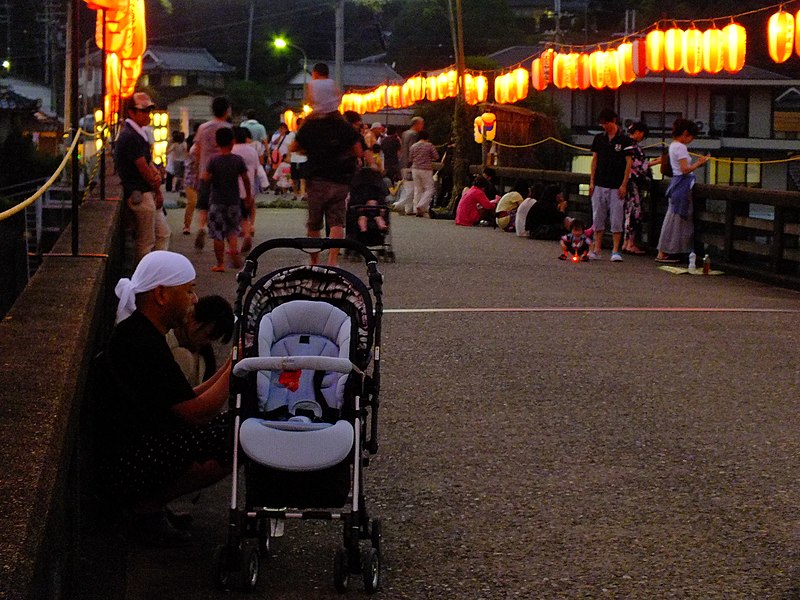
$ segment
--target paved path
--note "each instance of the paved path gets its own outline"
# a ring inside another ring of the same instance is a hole
[[[620,263],[571,264],[556,260],[557,244],[517,238],[491,229],[458,228],[451,222],[396,216],[393,226],[397,264],[386,264],[381,451],[369,469],[366,487],[375,514],[384,518],[385,568],[383,599],[714,598],[800,598],[800,482],[797,475],[800,452],[798,294],[732,277],[673,276],[657,269],[651,258],[631,257]],[[210,587],[212,548],[224,541],[228,483],[204,493],[196,507],[195,543],[187,550],[156,550],[130,546],[126,600],[232,598]],[[338,598],[332,584],[332,559],[341,527],[330,523],[292,522],[263,571],[256,597],[289,599]],[[234,273],[210,274],[211,250],[196,253],[187,237],[176,234],[173,249],[185,252],[197,265],[200,292],[234,296]],[[304,211],[262,208],[258,213],[259,238],[303,235]],[[168,217],[178,233],[182,211],[172,210]],[[350,596],[363,595],[359,585]]]

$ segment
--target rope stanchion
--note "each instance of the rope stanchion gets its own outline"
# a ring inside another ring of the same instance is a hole
[[[92,135],[94,138],[94,133],[81,129],[76,134],[61,163],[52,176],[46,181],[44,185],[31,196],[18,204],[0,213],[0,221],[7,219],[21,211],[35,202],[53,185],[71,159],[74,150],[81,138],[81,135]]]

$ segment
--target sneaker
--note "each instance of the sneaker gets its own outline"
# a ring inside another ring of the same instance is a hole
[[[620,262],[624,261],[620,253],[616,252],[611,254],[611,261],[614,262]]]
[[[210,270],[213,272],[220,272],[224,273],[226,268],[222,265],[213,265]]]
[[[191,235],[191,231],[189,227],[184,227],[182,233],[184,235]]]
[[[595,251],[590,251],[587,256],[589,260],[601,260],[601,255],[594,252]]]
[[[559,260],[567,260],[567,255],[565,254],[560,254],[558,257]]]

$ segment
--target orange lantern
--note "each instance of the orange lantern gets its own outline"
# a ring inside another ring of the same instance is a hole
[[[533,87],[538,91],[544,90],[550,82],[551,80],[552,71],[547,69],[546,65],[541,56],[533,60],[531,67],[531,79]]]
[[[566,56],[565,65],[565,86],[571,89],[577,89],[578,86],[577,81],[577,67],[580,54],[575,52],[571,52]]]
[[[645,39],[640,38],[633,41],[632,46],[632,68],[635,76],[640,77],[644,76],[648,73],[647,60],[647,45]]]
[[[723,33],[715,26],[703,32],[703,69],[707,72],[713,74],[719,73],[723,68],[723,56],[724,52],[723,43]]]
[[[673,72],[681,70],[684,64],[684,41],[685,31],[677,27],[674,27],[667,30],[664,34],[664,65],[667,70]]]
[[[413,102],[417,102],[422,100],[425,98],[426,88],[426,78],[420,74],[412,77],[408,80],[410,88],[410,92],[409,92]]]
[[[121,83],[121,62],[119,58],[116,54],[111,53],[107,55],[106,59],[105,82],[107,95],[119,95]]]
[[[619,45],[616,50],[620,78],[623,83],[630,83],[634,81],[636,77],[636,75],[633,69],[633,43],[625,41]]]
[[[744,66],[746,53],[746,31],[744,27],[738,23],[732,22],[722,29],[724,54],[723,55],[723,67],[727,72],[735,73],[741,70]]]
[[[589,60],[590,82],[592,87],[599,89],[606,87],[606,68],[607,52],[598,49],[589,55]]]
[[[441,99],[438,94],[437,79],[436,75],[431,75],[426,78],[426,96],[429,101],[435,101]]]
[[[588,89],[591,85],[591,61],[590,56],[584,53],[580,53],[577,60],[576,67],[576,81],[577,89],[582,90]]]
[[[402,107],[401,100],[401,89],[399,85],[391,85],[387,87],[386,96],[387,94],[387,104],[392,108],[398,109]]]
[[[655,72],[659,72],[663,70],[665,61],[664,52],[664,39],[665,35],[663,30],[656,29],[649,32],[645,38],[646,48],[646,65],[648,70]]]
[[[569,55],[562,53],[556,53],[554,57],[553,66],[553,82],[556,87],[561,89],[562,88],[567,87],[568,79]]]
[[[132,59],[123,59],[121,62],[121,74],[120,95],[123,99],[132,96],[135,91],[135,87],[142,70],[142,56]]]
[[[684,32],[683,45],[684,63],[683,68],[686,73],[692,75],[698,74],[703,69],[703,33],[696,28],[693,25]]]
[[[606,86],[612,89],[618,89],[622,83],[622,79],[620,71],[620,60],[616,50],[607,50],[605,53],[605,65],[604,63],[605,75],[604,77]]]
[[[510,95],[509,87],[509,79],[506,73],[495,77],[495,101],[499,103],[508,103]]]
[[[128,6],[128,0],[84,0],[90,10],[126,10]]]
[[[129,41],[132,33],[129,28],[130,16],[130,11],[128,7],[123,11],[109,10],[105,12],[105,21],[101,10],[96,14],[95,41],[97,47],[108,52],[119,52]],[[103,45],[104,41],[104,22],[105,24],[105,46]]]
[[[120,110],[120,99],[119,95],[110,94],[106,94],[104,101],[104,114],[108,115],[108,121],[110,124],[114,124],[118,122],[118,114]]]
[[[511,74],[513,92],[512,96],[515,98],[511,102],[516,102],[525,99],[528,95],[530,74],[528,70],[521,67],[517,67]]]
[[[773,61],[777,63],[784,63],[791,55],[795,41],[795,19],[790,13],[780,10],[771,16],[768,22],[768,48],[769,54]]]
[[[474,78],[474,104],[485,102],[488,96],[488,80],[486,76],[482,75],[479,75]]]
[[[437,94],[439,98],[443,99],[448,97],[448,80],[446,72],[441,72],[437,77]]]
[[[448,97],[456,97],[458,93],[458,73],[454,68],[446,72],[447,84],[447,89]]]
[[[287,109],[283,114],[283,122],[288,126],[289,131],[296,131],[296,121],[297,117],[291,109]]]

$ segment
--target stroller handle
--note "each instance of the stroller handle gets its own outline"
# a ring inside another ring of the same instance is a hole
[[[308,369],[344,373],[348,373],[352,371],[361,372],[350,360],[343,358],[312,356],[285,356],[283,357],[255,357],[245,358],[236,363],[233,369],[234,376],[241,377],[252,371],[275,371]]]

